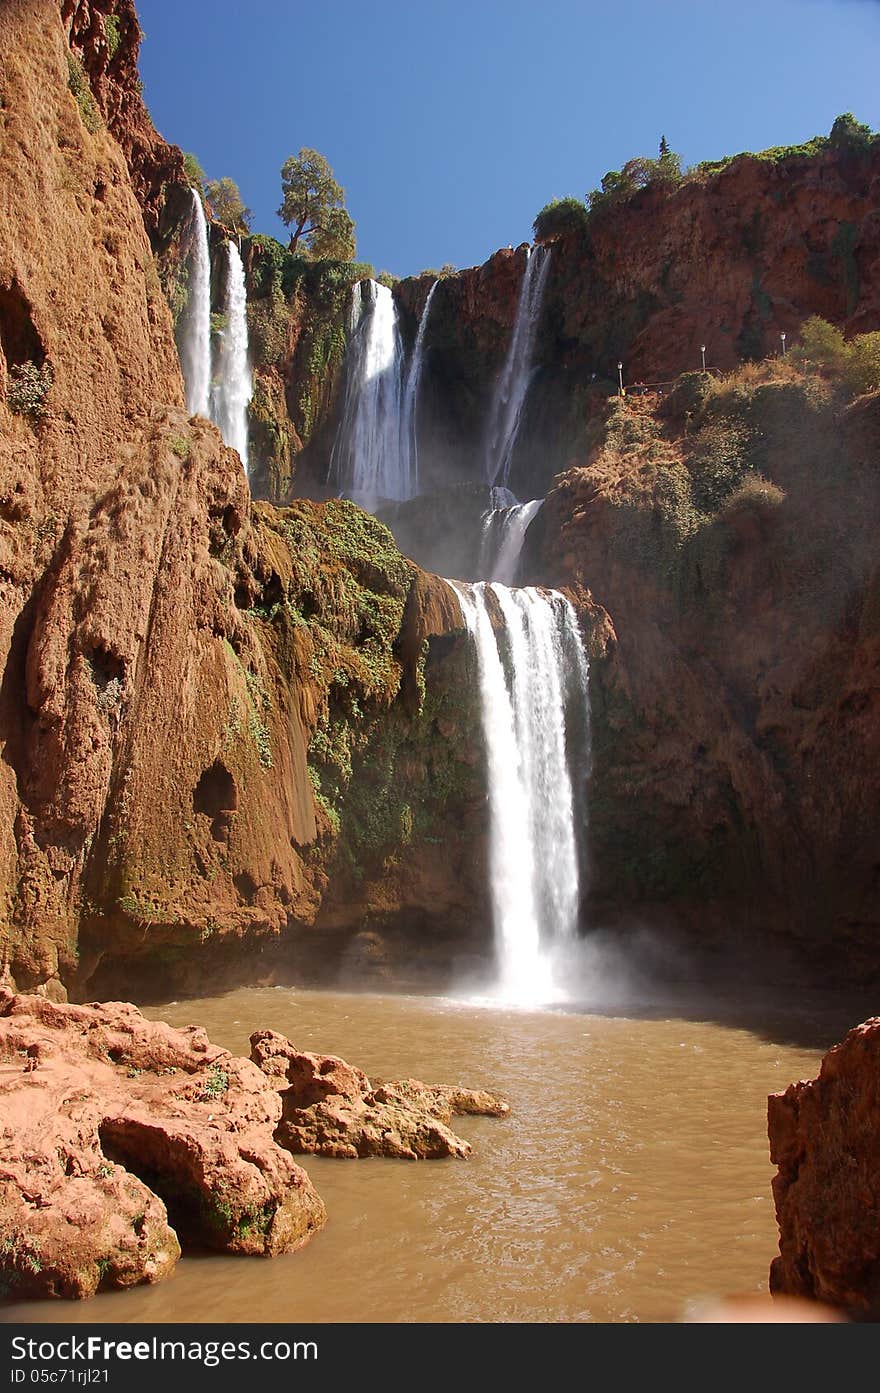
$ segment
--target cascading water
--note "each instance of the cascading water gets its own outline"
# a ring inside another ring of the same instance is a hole
[[[192,188],[192,208],[188,234],[189,247],[187,259],[188,283],[187,305],[183,317],[180,345],[180,355],[185,384],[187,409],[190,415],[209,416],[211,383],[210,258],[206,220],[201,200],[196,190]]]
[[[574,938],[580,896],[578,842],[575,827],[575,806],[567,752],[568,693],[575,693],[588,730],[588,668],[573,609],[562,594],[483,583],[467,586],[451,581],[476,648],[489,785],[491,898],[499,969],[497,996],[510,1004],[533,1005],[548,1002],[559,994],[553,978],[553,953]],[[491,596],[501,623],[497,636],[487,602]]]
[[[538,320],[549,266],[550,252],[544,245],[530,250],[523,278],[514,329],[505,363],[496,387],[489,414],[486,442],[486,477],[489,483],[507,485],[509,480],[513,450],[532,373],[532,360]]]
[[[417,409],[424,357],[424,342],[432,301],[440,280],[435,280],[428,293],[420,320],[405,383],[401,429],[401,444],[406,456],[406,472],[408,484],[407,498],[413,496],[419,491],[418,449],[418,422]]]
[[[354,286],[351,340],[347,357],[347,381],[341,425],[331,455],[328,480],[370,510],[382,499],[401,501],[412,496],[412,483],[402,431],[402,376],[403,352],[392,291],[372,279]]]
[[[227,273],[224,309],[226,324],[219,336],[215,382],[212,404],[212,418],[220,429],[225,443],[238,451],[246,473],[248,469],[248,407],[252,394],[252,379],[248,353],[247,300],[244,269],[238,249],[230,240],[227,244]]]
[[[520,555],[528,527],[542,505],[542,498],[525,503],[491,508],[483,513],[479,570],[482,579],[512,585],[516,583]]]

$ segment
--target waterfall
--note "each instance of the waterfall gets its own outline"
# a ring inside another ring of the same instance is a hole
[[[401,428],[401,442],[406,458],[407,497],[415,496],[419,488],[418,453],[418,419],[417,414],[418,396],[422,373],[424,354],[424,341],[432,300],[440,280],[435,280],[430,289],[421,315],[405,384]]]
[[[331,456],[327,479],[370,510],[382,499],[402,500],[412,496],[412,482],[402,437],[402,370],[403,354],[396,309],[390,289],[372,280],[355,285],[352,318],[353,333],[347,356],[346,388],[342,419]]]
[[[188,297],[181,330],[180,358],[185,382],[187,411],[192,415],[209,416],[211,376],[210,325],[210,261],[207,228],[203,206],[197,190],[191,189],[192,208],[188,234],[189,247],[187,258],[188,282]]]
[[[528,526],[542,505],[542,498],[525,503],[491,508],[483,513],[479,570],[482,579],[512,585],[516,583],[520,555]]]
[[[252,380],[248,354],[247,301],[244,269],[237,246],[229,240],[227,244],[227,272],[224,311],[226,324],[219,337],[212,408],[212,418],[220,429],[225,443],[238,451],[246,473],[248,469],[248,407],[252,394]]]
[[[585,721],[588,717],[588,668],[573,609],[561,594],[482,583],[468,586],[453,582],[463,617],[476,648],[489,785],[491,899],[499,970],[498,995],[512,1004],[541,1004],[559,993],[553,978],[553,952],[574,939],[580,895],[578,851],[574,799],[567,752],[567,715],[572,694]],[[492,602],[501,624],[496,634],[487,600]]]
[[[508,484],[513,452],[523,408],[532,374],[532,358],[538,321],[549,264],[550,252],[546,246],[537,246],[529,252],[521,288],[514,328],[506,360],[496,387],[489,414],[486,442],[486,477],[491,484]]]

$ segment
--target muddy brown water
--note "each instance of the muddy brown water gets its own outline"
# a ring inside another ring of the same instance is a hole
[[[766,1094],[815,1073],[822,1053],[842,1033],[839,1021],[778,1016],[759,1025],[703,1019],[694,1010],[592,1014],[563,1010],[536,1012],[468,1006],[437,998],[262,988],[149,1008],[149,1014],[177,1025],[200,1023],[214,1041],[247,1055],[249,1032],[262,1027],[282,1031],[306,1049],[340,1054],[376,1075],[485,1086],[505,1094],[514,1109],[509,1119],[459,1118],[457,1129],[474,1147],[470,1160],[422,1162],[301,1158],[329,1208],[328,1225],[304,1250],[275,1260],[202,1256],[184,1257],[172,1278],[156,1286],[104,1294],[82,1304],[46,1302],[5,1307],[3,1321],[128,1322],[223,1321],[652,1322],[684,1319],[697,1303],[720,1293],[766,1291],[768,1268],[777,1243],[766,1132]]]

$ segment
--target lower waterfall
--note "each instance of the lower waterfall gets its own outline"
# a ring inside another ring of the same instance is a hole
[[[463,617],[476,649],[488,774],[491,900],[498,966],[497,997],[514,1005],[539,1005],[559,996],[559,985],[554,979],[555,952],[575,938],[580,898],[580,863],[575,800],[568,757],[569,726],[577,711],[588,737],[588,666],[573,607],[561,593],[530,588],[514,589],[498,584],[450,582],[457,594]]]

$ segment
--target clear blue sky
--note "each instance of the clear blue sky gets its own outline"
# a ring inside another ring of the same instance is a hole
[[[744,150],[793,143],[828,130],[836,114],[849,110],[876,128],[880,125],[880,0],[539,0],[223,0],[136,0],[146,38],[140,55],[145,99],[163,136],[197,155],[209,177],[232,176],[255,215],[253,228],[286,239],[276,213],[280,200],[280,167],[286,157],[309,145],[328,157],[357,226],[358,257],[401,276],[448,262],[461,267],[482,262],[496,247],[529,239],[534,215],[552,196],[583,195],[633,155],[654,155],[662,133],[687,164]]]

